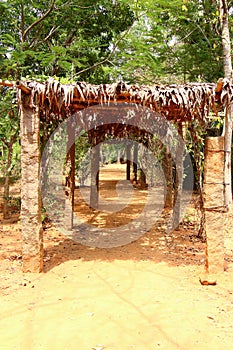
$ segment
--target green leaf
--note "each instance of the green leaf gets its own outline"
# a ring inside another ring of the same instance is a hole
[[[11,34],[7,33],[0,36],[0,37],[3,44],[10,44],[15,45],[16,41],[15,39]]]

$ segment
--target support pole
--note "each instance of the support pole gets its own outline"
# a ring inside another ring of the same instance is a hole
[[[137,178],[138,164],[138,143],[135,142],[134,145],[133,163],[133,167],[134,179],[132,179],[136,182],[137,182]]]
[[[131,145],[130,143],[126,145],[126,180],[129,180],[130,182],[130,172],[131,168],[130,170],[131,162]]]
[[[75,129],[68,120],[67,125],[67,151],[66,166],[67,172],[65,188],[65,209],[64,222],[64,226],[66,230],[72,230],[73,226],[73,219],[74,201],[75,179]]]
[[[41,204],[40,181],[40,125],[39,110],[38,106],[34,107],[31,107],[31,96],[21,91],[19,100],[21,113],[20,126],[21,150],[21,214],[20,218],[21,224],[23,248],[22,248],[23,272],[41,272],[43,268],[43,233],[41,219]]]
[[[224,271],[224,213],[227,209],[225,205],[224,194],[224,137],[206,137],[205,154],[204,185],[204,199],[205,221],[205,227],[207,243],[206,252],[206,271],[209,273],[220,273]]]
[[[92,141],[91,158],[91,179],[90,198],[90,206],[95,209],[98,209],[99,197],[99,168],[100,150],[100,146],[96,144],[96,139],[95,137]]]
[[[164,206],[165,208],[169,208],[171,209],[173,205],[173,160],[170,152],[169,152],[167,148],[165,151],[164,160],[164,171],[166,182],[165,205],[164,203]]]
[[[172,226],[174,230],[175,229],[179,226],[181,219],[182,214],[181,212],[182,208],[181,206],[181,202],[183,187],[183,179],[184,167],[183,163],[184,151],[184,143],[182,138],[183,134],[183,128],[181,122],[178,126],[179,136],[176,151],[176,175],[174,193],[174,199],[173,218],[173,222]]]

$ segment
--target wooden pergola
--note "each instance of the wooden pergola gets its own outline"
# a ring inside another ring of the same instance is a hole
[[[151,87],[147,86],[129,85],[122,82],[111,84],[92,85],[84,82],[64,85],[52,79],[42,83],[33,81],[12,83],[0,81],[0,85],[11,86],[18,88],[18,97],[21,115],[20,127],[21,149],[21,220],[23,247],[23,271],[40,272],[43,268],[43,233],[41,219],[41,207],[40,162],[41,158],[40,143],[40,135],[41,125],[46,124],[57,125],[77,112],[90,107],[121,103],[128,105],[139,105],[143,108],[149,109],[163,116],[167,120],[179,125],[183,123],[190,125],[194,122],[204,124],[211,113],[217,115],[218,111],[231,105],[233,93],[231,84],[226,79],[221,79],[216,83],[192,83],[181,85],[156,85]],[[228,207],[224,200],[224,193],[230,185],[224,182],[224,169],[231,166],[227,157],[224,145],[224,137],[215,137],[207,138],[206,145],[205,163],[204,198],[207,243],[206,266],[208,272],[224,271],[224,234],[222,229],[223,221],[222,213],[226,211]],[[115,135],[120,135],[121,124],[108,125],[107,118],[91,135],[93,147],[99,140],[110,128],[114,130]],[[72,204],[74,184],[68,178],[67,198]],[[70,159],[71,168],[70,177],[74,176],[74,165],[72,155]],[[73,150],[71,146],[68,154],[72,154]],[[125,130],[129,134],[132,129]]]

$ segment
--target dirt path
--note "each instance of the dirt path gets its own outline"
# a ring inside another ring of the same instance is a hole
[[[232,256],[228,255],[228,270],[220,276],[214,276],[217,280],[217,286],[202,286],[199,282],[199,276],[203,277],[204,255],[205,244],[196,237],[195,227],[189,222],[171,237],[164,238],[164,225],[167,213],[163,213],[160,221],[152,229],[137,240],[124,246],[107,249],[93,248],[80,244],[65,237],[53,227],[47,227],[45,231],[45,247],[44,274],[22,274],[21,269],[21,257],[20,226],[17,220],[17,216],[9,221],[2,221],[3,225],[0,229],[0,270],[1,274],[0,287],[1,316],[0,321],[0,350],[39,350],[89,350],[93,349],[120,350],[135,349],[139,350],[172,349],[195,350],[231,350],[233,342],[233,270]],[[105,193],[105,198],[114,197],[111,186]],[[86,215],[84,205],[81,211],[87,220],[91,220],[90,213]],[[98,219],[100,223],[109,221],[101,214]]]

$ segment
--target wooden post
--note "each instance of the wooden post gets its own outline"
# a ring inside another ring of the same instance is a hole
[[[166,185],[165,202],[164,206],[165,208],[169,208],[171,209],[173,205],[173,162],[171,154],[168,150],[168,149],[165,150],[164,161],[164,173],[166,181]]]
[[[207,241],[206,256],[206,271],[210,273],[218,273],[224,271],[224,211],[226,211],[224,196],[224,137],[210,137],[206,138],[205,153],[204,185],[204,199],[205,221],[205,228]]]
[[[67,148],[66,167],[67,171],[65,189],[65,206],[64,221],[64,225],[65,229],[70,230],[72,230],[73,226],[73,219],[74,201],[75,179],[75,128],[71,126],[68,120],[67,125]]]
[[[132,179],[136,182],[137,182],[137,178],[138,164],[138,143],[135,142],[134,145],[133,163],[133,167],[134,179]]]
[[[100,146],[96,144],[96,139],[95,137],[92,141],[91,158],[91,179],[90,198],[90,205],[92,208],[96,209],[98,208],[99,196],[99,168],[100,150]]]
[[[131,168],[130,170],[131,164],[131,145],[130,143],[126,145],[126,159],[127,157],[126,166],[126,180],[129,180],[130,182],[130,174]]]
[[[41,219],[41,204],[40,181],[40,123],[39,110],[38,106],[31,106],[31,96],[21,91],[20,98],[20,105],[21,115],[20,124],[21,152],[21,215],[20,219],[21,223],[22,237],[23,246],[22,248],[23,272],[41,272],[43,267],[43,235]]]
[[[172,226],[175,230],[178,227],[181,219],[181,202],[183,187],[183,177],[184,169],[183,165],[184,147],[184,143],[182,138],[183,134],[183,128],[181,122],[178,126],[179,133],[180,137],[179,135],[176,151],[176,175],[174,193],[174,199],[173,218],[173,222]]]

